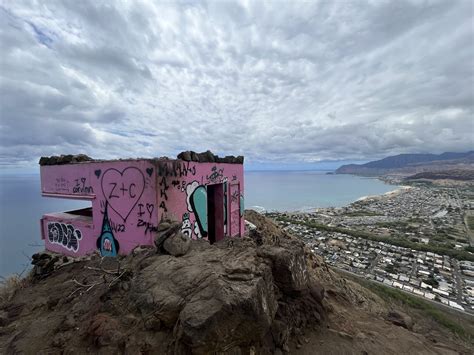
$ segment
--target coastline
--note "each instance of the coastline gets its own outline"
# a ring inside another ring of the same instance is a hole
[[[360,198],[353,202],[355,202],[362,201],[370,199],[377,199],[385,197],[392,197],[397,195],[403,192],[414,188],[411,186],[399,186],[399,187],[391,191],[378,195],[372,195],[364,196]]]
[[[412,186],[400,185],[392,183],[384,179],[383,176],[371,177],[365,177],[353,174],[345,174],[356,177],[377,180],[393,187],[394,189],[389,191],[378,194],[369,195],[365,195],[354,199],[348,202],[341,206],[308,206],[308,205],[299,207],[294,209],[290,209],[280,210],[272,208],[268,208],[264,206],[260,205],[253,205],[246,208],[253,210],[261,214],[270,213],[302,214],[315,213],[322,209],[338,209],[347,207],[354,203],[361,201],[373,199],[373,200],[396,196],[401,193],[414,188]]]
[[[341,209],[333,208],[322,209],[313,214],[296,213],[271,216],[310,245],[317,254],[325,257],[327,262],[337,268],[391,288],[403,291],[469,314],[474,314],[474,300],[466,288],[467,282],[474,284],[473,275],[469,270],[474,269],[474,254],[469,249],[469,239],[465,238],[463,225],[459,217],[463,212],[461,208],[450,208],[453,200],[457,201],[465,196],[462,192],[442,191],[434,187],[419,187],[402,185],[382,194],[362,197],[356,200],[362,203],[352,203]]]

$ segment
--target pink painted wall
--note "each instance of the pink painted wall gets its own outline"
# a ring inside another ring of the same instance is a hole
[[[237,236],[244,233],[244,221],[240,214],[240,206],[243,201],[244,192],[243,187],[244,180],[243,173],[243,165],[239,164],[215,163],[201,163],[177,161],[160,161],[157,167],[157,182],[159,206],[159,219],[166,218],[183,222],[182,233],[195,239],[203,238],[207,240],[203,221],[206,209],[203,202],[205,194],[205,186],[210,184],[225,183],[227,199],[225,235]],[[237,192],[235,188],[232,192],[240,194],[231,197],[230,192],[230,185],[239,187]],[[234,201],[232,205],[234,212],[232,216],[230,207],[232,199]],[[230,225],[234,226],[229,230]]]
[[[92,222],[81,216],[73,216],[63,213],[53,213],[44,215],[41,224],[42,231],[45,241],[46,249],[59,253],[71,256],[83,255],[94,252],[97,248],[96,243],[97,238]]]
[[[90,199],[92,204],[92,218],[91,222],[93,233],[88,236],[94,240],[81,243],[74,255],[83,255],[91,252],[91,248],[97,241],[101,234],[104,223],[104,215],[107,209],[107,221],[105,225],[111,232],[118,245],[109,250],[109,254],[127,254],[135,247],[139,245],[152,245],[153,237],[147,226],[158,224],[156,185],[156,174],[154,166],[148,161],[144,160],[96,162],[74,164],[47,166],[41,166],[41,183],[42,193],[72,198]],[[46,249],[58,251],[56,246],[50,244],[47,237],[45,237]],[[111,244],[105,242],[106,246]],[[96,251],[99,246],[95,246]]]
[[[74,198],[90,200],[92,205],[92,219],[85,216],[80,217],[55,213],[45,215],[42,222],[42,230],[46,249],[69,255],[84,255],[99,249],[105,255],[127,254],[137,245],[152,245],[160,219],[167,218],[183,222],[182,233],[193,238],[206,238],[207,209],[206,204],[206,184],[225,183],[227,199],[227,204],[222,204],[226,211],[225,234],[234,236],[243,234],[244,222],[240,215],[240,207],[243,202],[243,164],[196,163],[177,160],[164,161],[148,160],[117,161],[89,162],[63,165],[41,166],[41,187],[43,195],[64,198]]]

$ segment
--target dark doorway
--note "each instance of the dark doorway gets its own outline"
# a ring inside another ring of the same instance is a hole
[[[214,184],[207,186],[207,195],[208,229],[208,238],[211,244],[220,240],[224,238],[224,203],[223,205],[224,197],[224,184]]]

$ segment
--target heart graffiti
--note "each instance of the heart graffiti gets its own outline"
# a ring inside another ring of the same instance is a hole
[[[152,204],[147,203],[146,206],[146,208],[150,216],[151,219],[152,215],[154,209],[154,205]]]
[[[114,168],[110,168],[103,173],[101,181],[101,186],[104,197],[108,203],[109,207],[119,215],[123,220],[125,222],[130,214],[137,204],[143,194],[145,186],[145,179],[141,170],[135,167],[128,167],[121,171]]]

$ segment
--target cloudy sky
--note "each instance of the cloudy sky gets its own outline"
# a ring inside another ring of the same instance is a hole
[[[472,1],[290,1],[134,2],[108,1],[2,1],[0,5],[1,84],[0,163],[4,168],[36,166],[39,156],[67,153],[85,153],[96,158],[174,156],[182,150],[211,150],[220,154],[243,154],[251,164],[290,162],[306,163],[328,160],[365,160],[406,152],[466,151],[474,148],[474,33]]]

